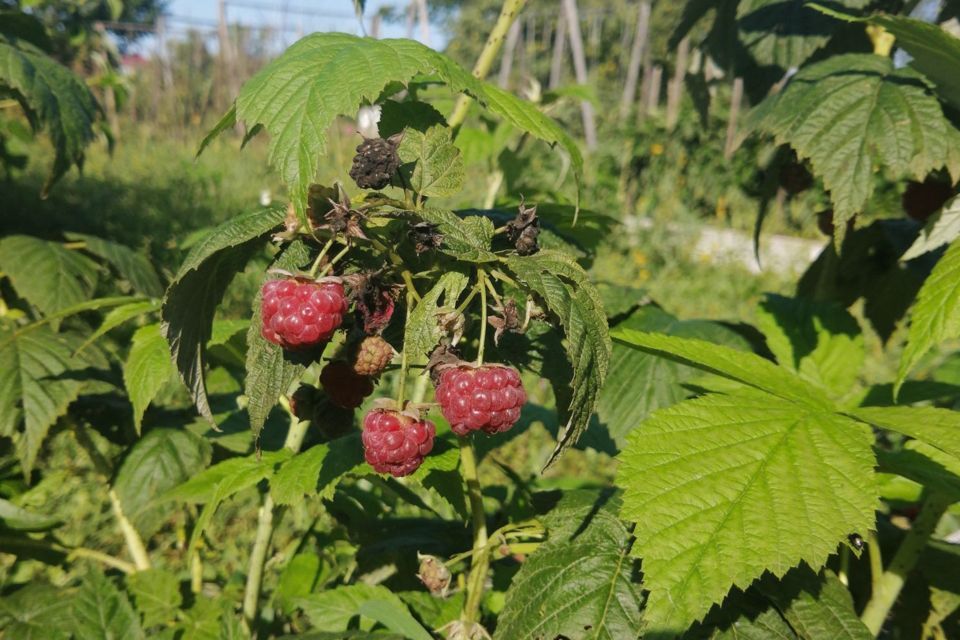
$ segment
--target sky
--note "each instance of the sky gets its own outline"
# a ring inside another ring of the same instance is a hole
[[[293,44],[300,33],[305,34],[317,31],[340,31],[359,34],[360,28],[351,0],[227,0],[227,22],[253,26],[270,26],[281,32],[280,37],[285,45]],[[172,37],[190,27],[215,28],[218,20],[218,0],[171,0],[168,9],[168,27]],[[405,7],[408,0],[366,0],[365,21],[368,29],[371,17],[383,6]],[[383,24],[380,37],[404,37],[407,33],[405,23]],[[431,25],[429,45],[442,49],[444,39],[437,25]],[[419,29],[414,29],[414,37],[419,39]]]

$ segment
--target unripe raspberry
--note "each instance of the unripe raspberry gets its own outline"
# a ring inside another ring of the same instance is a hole
[[[384,371],[392,359],[394,354],[392,346],[380,336],[368,336],[361,341],[356,349],[352,365],[354,372],[360,375],[373,377],[378,376]]]
[[[328,340],[340,325],[347,310],[347,304],[342,283],[333,281],[313,282],[289,278],[269,281],[262,286],[261,322],[261,334],[265,339],[286,349],[293,350],[307,349]]]
[[[373,392],[374,385],[371,379],[357,374],[347,362],[338,360],[328,363],[322,370],[320,376],[320,382],[332,403],[337,406],[348,409],[353,409],[359,407],[365,398]]]
[[[444,416],[449,422],[453,431],[462,437],[473,431],[480,430],[492,435],[510,429],[519,419],[521,409],[526,401],[526,395],[517,369],[497,364],[476,367],[465,365],[441,371],[436,393],[436,397]]]
[[[362,439],[366,461],[379,473],[387,473],[395,477],[402,477],[413,473],[421,464],[425,456],[432,450],[435,436],[435,425],[427,420],[420,420],[395,410],[375,409],[364,417]]]

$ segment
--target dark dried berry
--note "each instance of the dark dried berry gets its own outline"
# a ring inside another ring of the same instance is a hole
[[[413,225],[409,232],[409,236],[415,245],[415,250],[418,255],[427,251],[437,249],[442,245],[442,236],[438,231],[438,225],[426,222],[420,222]]]
[[[950,184],[929,176],[924,182],[910,181],[902,195],[901,204],[908,217],[920,222],[925,222],[929,217],[943,206],[954,194],[954,189]]]
[[[788,194],[795,195],[809,189],[813,183],[813,177],[804,164],[797,162],[788,162],[781,167],[779,174],[779,180],[780,184]]]
[[[370,378],[358,375],[348,363],[344,361],[337,360],[329,363],[322,369],[320,376],[320,382],[324,390],[333,404],[342,408],[351,409],[359,407],[365,398],[373,392],[374,385]]]
[[[536,213],[536,206],[528,207],[521,203],[516,218],[505,225],[507,235],[519,254],[525,256],[539,252],[538,237],[540,230],[540,223]]]
[[[356,149],[356,154],[349,174],[359,187],[363,189],[381,189],[387,186],[397,171],[400,161],[397,151],[397,144],[393,141],[380,138],[365,139]]]

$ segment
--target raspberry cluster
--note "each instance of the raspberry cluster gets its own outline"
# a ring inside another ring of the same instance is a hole
[[[354,409],[360,406],[365,398],[373,393],[374,387],[373,381],[368,377],[357,374],[351,366],[345,361],[337,360],[329,363],[322,369],[320,376],[320,383],[332,403],[337,406],[348,409]]]
[[[357,345],[353,360],[353,370],[357,375],[374,377],[380,375],[386,368],[392,359],[394,354],[392,346],[380,336],[367,336]]]
[[[462,437],[473,431],[480,430],[492,435],[510,429],[519,419],[521,409],[526,401],[526,395],[517,369],[497,364],[489,364],[476,367],[465,365],[446,369],[441,372],[435,395],[444,416],[449,422],[453,431]]]
[[[265,339],[286,349],[293,350],[307,349],[328,340],[340,325],[348,306],[342,284],[334,281],[316,282],[288,278],[268,281],[261,288],[262,299],[261,312],[262,320],[261,333]]]
[[[366,415],[363,422],[362,442],[366,461],[379,473],[387,473],[395,477],[402,477],[413,473],[421,464],[425,456],[432,450],[435,436],[435,425],[427,420],[421,420],[397,411],[385,409],[375,409]]]

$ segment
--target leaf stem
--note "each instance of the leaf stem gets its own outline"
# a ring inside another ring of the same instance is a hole
[[[486,525],[486,517],[483,505],[481,486],[479,481],[477,461],[471,437],[459,438],[461,471],[465,482],[470,505],[473,533],[473,554],[471,562],[471,569],[466,586],[467,592],[461,618],[465,622],[478,622],[481,602],[489,564],[489,551],[487,547],[488,539]]]
[[[348,244],[329,261],[318,274],[318,277],[322,277],[326,275],[340,259],[342,259],[350,249],[350,245]]]
[[[330,237],[323,246],[320,252],[311,267],[309,274],[311,278],[315,277],[323,259],[326,255],[334,241],[334,237]]]
[[[86,558],[98,561],[106,565],[119,570],[127,574],[131,574],[138,571],[137,567],[133,564],[102,552],[87,548],[80,547],[69,549],[68,560],[75,558]]]
[[[282,509],[277,509],[268,489],[258,514],[258,522],[256,534],[249,561],[243,604],[243,617],[249,628],[254,630],[258,617],[258,606],[264,567],[274,527],[274,518],[279,519],[283,513]],[[280,403],[290,416],[290,426],[285,441],[284,446],[295,453],[301,448],[309,422],[300,420],[292,413],[289,402],[285,396],[281,396]]]
[[[482,50],[477,59],[472,72],[473,76],[482,80],[487,76],[509,30],[519,13],[526,4],[526,0],[504,0],[498,19],[490,33]],[[461,94],[448,121],[449,126],[453,131],[454,138],[466,118],[471,101],[469,96]]]
[[[478,268],[477,272],[481,301],[481,322],[477,360],[477,366],[482,365],[483,361],[485,344],[487,323],[487,292],[486,283],[487,277],[485,272],[482,268]]]
[[[878,635],[908,576],[915,565],[941,518],[952,501],[948,496],[925,489],[923,496],[920,511],[892,559],[888,568],[882,575],[879,582],[875,582],[871,597],[860,618],[874,636]],[[875,542],[873,537],[870,544]]]
[[[114,489],[109,489],[109,497],[114,513],[137,571],[146,570],[151,568],[151,563],[142,539],[139,534],[124,514],[118,497]]]

